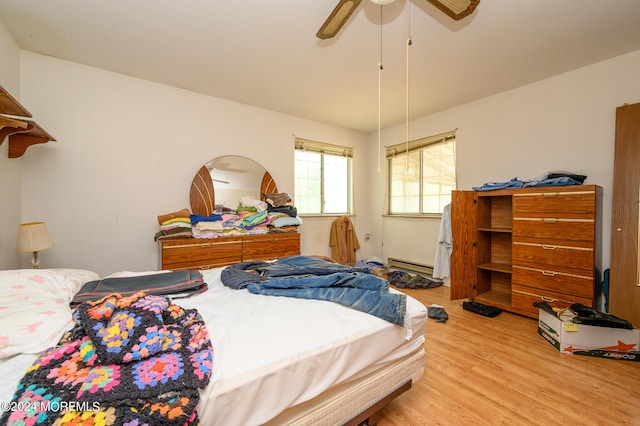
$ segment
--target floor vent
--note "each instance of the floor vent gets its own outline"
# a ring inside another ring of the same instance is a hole
[[[433,271],[433,266],[411,261],[389,257],[388,260],[388,265],[390,269],[398,269],[427,275],[432,277]]]

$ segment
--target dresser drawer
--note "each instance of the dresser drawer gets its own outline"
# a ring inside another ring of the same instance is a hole
[[[166,240],[161,242],[161,249],[162,269],[209,269],[240,262],[242,261],[242,239],[233,237],[226,237],[218,239],[214,239],[200,240],[196,239],[176,240]]]
[[[514,216],[529,217],[535,217],[540,216],[547,217],[568,218],[595,219],[596,194],[595,190],[588,190],[578,187],[568,190],[564,187],[559,189],[534,191],[525,193],[514,194],[513,199],[513,212]]]
[[[535,302],[546,302],[553,307],[560,308],[567,308],[576,302],[588,306],[593,306],[593,299],[551,292],[543,290],[531,288],[514,284],[512,290],[511,302],[513,307],[519,311],[524,313],[534,318],[538,318],[538,308],[532,305]]]
[[[548,270],[514,265],[512,268],[512,283],[559,294],[572,295],[589,299],[593,299],[595,281],[593,275],[587,274],[582,275],[565,273],[554,270]]]
[[[272,260],[284,257],[296,255],[300,255],[300,238],[298,233],[292,233],[290,234],[278,234],[256,235],[251,238],[243,240],[242,253],[242,257],[243,261],[267,260]]]
[[[551,268],[562,272],[592,276],[594,269],[594,252],[593,247],[587,247],[549,244],[518,241],[514,241],[512,248],[512,261],[513,265],[517,265],[526,266],[534,268]]]
[[[574,219],[552,218],[545,218],[541,217],[529,218],[518,216],[513,218],[513,237],[533,237],[543,239],[554,239],[584,241],[593,241],[595,236],[595,221],[592,219]]]

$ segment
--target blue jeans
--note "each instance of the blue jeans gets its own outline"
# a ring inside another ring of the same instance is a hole
[[[252,293],[259,294],[331,301],[375,316],[395,324],[403,325],[406,309],[406,295],[402,294],[389,293],[389,281],[368,273],[369,267],[354,267],[342,265],[306,256],[294,256],[271,262],[247,262],[229,266],[222,271],[221,277],[224,284],[235,289],[245,288]]]
[[[562,186],[577,185],[581,185],[580,182],[570,177],[566,177],[549,178],[534,182],[525,184],[525,186],[535,187],[552,186]]]
[[[516,178],[510,180],[505,182],[491,182],[485,183],[479,187],[472,187],[473,190],[478,191],[486,191],[502,189],[509,188],[516,188],[524,186],[524,182]]]

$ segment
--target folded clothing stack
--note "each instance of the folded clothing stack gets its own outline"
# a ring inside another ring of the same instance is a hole
[[[292,199],[287,193],[263,193],[264,198],[267,206],[267,210],[270,217],[269,233],[276,233],[299,232],[299,226],[302,225],[302,220],[298,217],[297,212]]]
[[[191,214],[188,209],[183,209],[178,211],[161,215],[157,219],[160,226],[159,230],[155,235],[154,239],[157,241],[162,239],[173,238],[192,237],[192,223],[190,218]]]

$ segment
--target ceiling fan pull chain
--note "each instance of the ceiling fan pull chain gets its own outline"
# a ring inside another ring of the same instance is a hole
[[[383,67],[383,57],[382,53],[383,51],[382,42],[383,38],[382,37],[382,5],[380,5],[380,29],[379,33],[380,35],[378,73],[378,172],[382,171],[381,170],[381,78]]]
[[[411,23],[411,8],[410,3],[407,8],[407,18],[408,22],[407,29],[408,37],[406,47],[406,109],[405,126],[406,160],[406,169],[409,170],[409,154],[408,156],[409,148],[409,61],[410,51],[409,49],[412,44]]]

